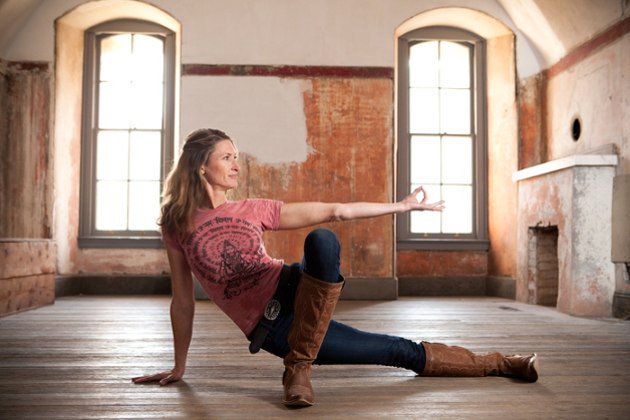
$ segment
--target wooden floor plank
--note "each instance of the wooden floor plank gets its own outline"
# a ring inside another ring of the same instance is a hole
[[[496,298],[406,298],[388,302],[340,301],[335,318],[356,327],[376,332],[401,335],[411,339],[463,345],[480,352],[495,350],[511,353],[536,351],[541,356],[542,374],[537,384],[526,384],[504,378],[424,378],[402,369],[374,366],[315,366],[313,376],[317,405],[297,411],[285,408],[281,403],[282,360],[263,352],[251,356],[242,333],[210,301],[197,302],[195,329],[185,381],[165,387],[131,384],[130,377],[171,367],[171,336],[167,297],[99,296],[77,296],[60,298],[54,305],[0,319],[0,419],[217,418],[435,418],[514,419],[549,418],[630,419],[630,322],[611,319],[575,318],[545,307],[527,305]]]

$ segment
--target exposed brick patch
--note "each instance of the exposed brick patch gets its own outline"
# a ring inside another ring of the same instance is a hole
[[[550,306],[556,306],[558,295],[558,283],[559,279],[558,262],[558,230],[557,226],[550,226],[546,227],[529,227],[528,236],[528,303]]]
[[[466,277],[471,277],[486,276],[488,273],[488,254],[484,251],[435,251],[416,250],[412,251],[397,251],[397,273],[398,277],[414,277],[418,276],[429,277],[447,277],[451,276]]]
[[[306,161],[272,165],[262,163],[250,156],[241,155],[242,165],[241,176],[244,181],[241,189],[235,192],[235,198],[250,197],[268,197],[290,202],[321,201],[330,202],[368,201],[389,202],[393,196],[393,161],[392,114],[393,81],[385,79],[340,78],[316,78],[305,84],[303,93],[308,145],[310,152]],[[394,274],[393,265],[394,255],[393,215],[377,218],[325,224],[339,236],[342,247],[341,265],[343,276],[350,277],[391,278]],[[300,261],[303,255],[304,238],[309,229],[266,233],[265,242],[270,255],[291,262]]]

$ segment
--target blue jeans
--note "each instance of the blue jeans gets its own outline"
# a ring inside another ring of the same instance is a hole
[[[332,320],[314,363],[323,365],[328,364],[360,364],[392,366],[409,369],[419,374],[423,371],[425,363],[425,353],[422,345],[401,337],[365,332]],[[321,280],[333,283],[343,279],[340,275],[340,245],[334,233],[325,229],[316,229],[307,235],[304,246],[304,257],[302,263],[293,264],[290,283],[290,294],[294,300],[300,277],[300,271],[304,271],[311,276]],[[268,352],[282,358],[290,351],[287,338],[294,316],[293,304],[284,306],[264,342],[262,348]]]

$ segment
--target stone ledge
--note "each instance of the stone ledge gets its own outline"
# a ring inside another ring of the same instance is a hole
[[[554,160],[520,170],[514,173],[512,177],[512,181],[521,181],[527,179],[554,172],[573,167],[582,166],[616,166],[618,163],[618,159],[617,155],[580,154],[582,155],[574,155]]]

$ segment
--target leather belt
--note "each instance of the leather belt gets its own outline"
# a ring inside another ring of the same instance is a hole
[[[249,336],[250,343],[249,350],[252,354],[257,353],[260,349],[265,339],[272,328],[275,320],[278,316],[283,306],[290,304],[290,280],[294,269],[299,269],[299,267],[293,267],[285,264],[282,268],[279,278],[279,282],[273,297],[269,301],[264,309],[263,316]]]

